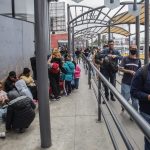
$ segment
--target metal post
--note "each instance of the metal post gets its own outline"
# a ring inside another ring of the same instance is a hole
[[[72,49],[73,61],[75,60],[75,54],[74,47],[75,49],[74,44],[74,27],[72,27]]]
[[[91,36],[91,47],[93,47],[93,38]]]
[[[71,30],[69,22],[70,22],[70,8],[68,3],[67,5],[67,12],[68,26],[68,50],[71,50]]]
[[[144,2],[145,6],[145,55],[144,64],[147,64],[149,61],[149,0],[145,0],[145,4]]]
[[[89,65],[87,61],[88,67],[88,79],[89,89],[91,89],[91,66],[90,63]]]
[[[50,119],[49,100],[49,95],[48,91],[49,87],[48,83],[49,83],[48,79],[48,75],[47,56],[48,46],[49,42],[48,35],[49,31],[48,30],[48,0],[34,0],[35,18],[35,38],[36,54],[37,78],[38,90],[39,110],[40,129],[41,141],[41,147],[43,148],[47,148],[51,146],[51,132]]]
[[[101,91],[100,93],[101,87],[101,80],[99,76],[98,81],[98,121],[101,121]]]
[[[88,44],[88,40],[86,40],[86,49],[89,45]]]
[[[131,35],[129,35],[129,47],[131,44]],[[130,26],[130,24],[128,24],[129,33],[131,33]]]
[[[49,48],[48,55],[50,53],[51,49],[51,29],[52,31],[51,26],[51,21],[49,13],[50,8],[48,3],[48,22],[49,32],[48,36],[49,42]]]
[[[15,0],[11,0],[12,12],[12,17],[15,18]]]
[[[98,34],[98,47],[101,47],[101,34]]]
[[[110,3],[114,3],[114,0],[110,0]]]
[[[139,57],[140,43],[140,16],[137,16],[136,19],[136,43],[138,52],[137,50],[138,53],[137,54],[138,58]]]
[[[108,32],[108,42],[111,38],[111,21],[109,21]]]
[[[134,0],[133,9],[135,12],[137,9],[137,0]]]

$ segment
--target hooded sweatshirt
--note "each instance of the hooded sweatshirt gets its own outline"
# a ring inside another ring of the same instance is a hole
[[[63,64],[65,65],[63,66],[66,71],[66,74],[63,74],[63,79],[67,81],[72,81],[73,80],[73,76],[75,67],[73,63],[71,61],[67,61]]]
[[[20,95],[26,96],[32,99],[33,99],[33,97],[25,82],[22,78],[21,80],[19,80],[15,83],[15,87],[16,87]]]

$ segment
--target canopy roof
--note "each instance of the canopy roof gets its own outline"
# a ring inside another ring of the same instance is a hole
[[[135,16],[132,15],[128,13],[128,11],[125,12],[120,14],[115,17],[112,18],[112,21],[114,25],[119,24],[135,24],[136,23],[136,19]],[[140,17],[140,24],[143,25],[144,25],[144,18],[145,20],[144,11],[144,6],[145,5],[141,4]]]
[[[128,31],[122,28],[117,26],[114,26],[110,28],[110,32],[112,33],[121,34],[119,35],[129,36],[130,34]],[[103,34],[104,33],[108,33],[108,28],[104,29],[101,33]]]
[[[106,29],[109,25],[109,21],[111,21],[111,26],[116,26],[122,24],[135,24],[136,22],[136,17],[128,13],[128,4],[134,4],[130,2],[128,3],[123,2],[125,3],[120,3],[120,6],[115,9],[112,10],[104,6],[96,7],[98,8],[93,8],[85,6],[79,5],[71,5],[69,6],[70,12],[70,16],[69,20],[70,27],[74,27],[75,35],[76,37],[82,34],[86,39],[85,33],[85,31],[87,36],[89,34],[87,33],[94,35],[92,34],[104,33],[104,29],[106,34],[107,31],[108,33],[108,29]],[[120,35],[128,36],[130,33],[126,30],[125,30],[120,27],[114,27],[116,28],[112,28],[111,31],[113,33],[122,34]],[[141,25],[144,25],[144,9],[143,0],[141,0],[138,5],[141,5],[140,21]]]

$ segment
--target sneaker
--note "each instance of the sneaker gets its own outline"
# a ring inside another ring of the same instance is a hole
[[[109,97],[106,97],[106,100],[109,101]],[[104,100],[102,103],[102,104],[106,104]]]
[[[121,111],[124,112],[125,109],[122,107]]]
[[[102,103],[102,104],[106,104],[104,100]]]
[[[116,101],[114,97],[111,97],[112,102],[113,101]]]
[[[50,100],[54,101],[55,100],[56,100],[54,96],[50,96]]]
[[[134,121],[133,120],[130,116],[130,121]]]
[[[61,96],[58,96],[54,98],[57,100],[60,100]]]
[[[5,138],[6,136],[5,132],[0,132],[0,138]]]

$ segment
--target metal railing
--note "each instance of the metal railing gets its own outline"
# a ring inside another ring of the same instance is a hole
[[[103,106],[102,108],[101,105],[101,101],[102,97],[103,99],[104,100],[112,118],[123,140],[125,145],[128,150],[132,150],[134,149],[130,142],[130,141],[127,136],[122,125],[119,121],[117,117],[109,105],[104,95],[104,91],[102,88],[101,83],[105,84],[111,92],[116,97],[119,102],[125,109],[138,126],[150,142],[150,127],[148,123],[141,117],[139,113],[134,110],[134,109],[125,99],[114,86],[110,83],[109,82],[100,72],[83,54],[82,56],[85,70],[88,71],[88,81],[89,89],[93,88],[98,104],[98,121],[101,121],[103,116],[105,122],[115,150],[117,150],[119,149],[115,138],[112,131],[111,126],[107,118],[104,114]],[[97,89],[96,90],[93,84],[92,85],[92,80],[91,75],[92,71],[96,72],[98,79]]]

